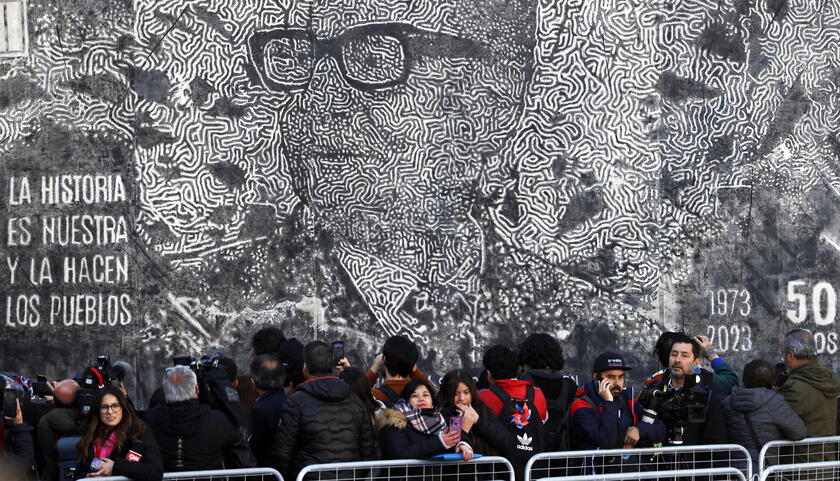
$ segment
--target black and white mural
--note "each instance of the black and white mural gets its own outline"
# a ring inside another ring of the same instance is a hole
[[[418,341],[430,373],[479,363],[483,349],[494,342],[517,342],[532,332],[550,332],[563,340],[572,373],[585,374],[598,349],[626,350],[642,371],[656,368],[648,350],[661,331],[678,329],[709,336],[737,370],[753,357],[777,360],[781,335],[795,325],[814,329],[824,360],[840,368],[836,323],[840,257],[840,3],[828,0],[643,1],[631,0],[0,0],[0,179],[2,183],[2,329],[0,335],[3,369],[57,375],[86,366],[101,352],[134,363],[140,376],[136,394],[142,404],[173,355],[206,353],[222,346],[245,367],[252,332],[269,323],[302,340],[346,340],[354,363],[368,363],[387,336],[403,333]]]

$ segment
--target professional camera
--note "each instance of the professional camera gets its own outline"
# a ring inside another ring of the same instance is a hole
[[[189,366],[196,374],[199,390],[199,401],[224,413],[234,425],[241,426],[246,424],[246,415],[244,407],[241,403],[238,392],[231,384],[227,374],[220,366],[219,360],[224,356],[224,350],[218,350],[212,354],[206,354],[197,359],[190,356],[178,356],[173,359],[173,365]]]
[[[96,401],[100,393],[106,386],[115,382],[118,384],[122,383],[128,373],[132,369],[130,364],[122,361],[111,363],[109,355],[102,354],[97,357],[96,366],[89,366],[75,376],[74,379],[80,386],[77,396],[76,404],[83,415],[88,415]]]
[[[700,374],[686,376],[685,383],[683,389],[653,390],[644,390],[638,401],[644,406],[643,421],[651,423],[658,416],[668,428],[669,444],[674,445],[682,445],[685,429],[691,424],[700,424],[706,422],[706,405],[707,397],[702,387]]]

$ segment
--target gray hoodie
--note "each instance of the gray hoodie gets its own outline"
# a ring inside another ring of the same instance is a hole
[[[730,441],[744,446],[752,456],[754,473],[758,465],[758,456],[763,444],[773,440],[800,440],[806,437],[806,430],[804,422],[793,410],[785,400],[783,396],[769,389],[763,388],[742,388],[734,387],[730,395],[725,398],[723,403],[727,418],[728,433]],[[745,419],[745,413],[749,416],[760,445],[756,446]]]

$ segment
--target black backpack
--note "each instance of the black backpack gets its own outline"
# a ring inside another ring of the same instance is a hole
[[[390,387],[385,385],[381,385],[378,389],[386,395],[389,399],[382,401],[386,408],[391,408],[397,403],[402,400],[402,396]]]
[[[524,466],[533,455],[544,451],[544,434],[543,423],[535,404],[535,388],[529,384],[526,389],[525,399],[513,398],[497,384],[493,384],[488,388],[504,403],[497,419],[513,434],[512,441],[514,445],[507,451],[512,453],[510,461],[515,465]]]
[[[561,381],[561,388],[559,396],[555,398],[546,398],[547,404],[548,419],[544,424],[544,447],[546,452],[563,451],[567,451],[571,449],[570,431],[570,410],[571,404],[568,400],[571,388],[569,380],[564,377]]]

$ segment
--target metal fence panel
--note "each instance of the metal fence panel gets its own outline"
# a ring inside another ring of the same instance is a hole
[[[552,478],[544,478],[543,481],[623,481],[650,480],[673,481],[698,481],[702,480],[729,481],[748,481],[743,472],[736,468],[711,468],[707,469],[647,472],[573,476],[568,477]]]
[[[771,441],[765,444],[760,452],[758,462],[759,473],[763,471],[769,466],[794,464],[810,462],[828,462],[840,460],[840,436],[808,438],[800,441]]]
[[[163,479],[167,480],[192,481],[284,481],[279,472],[270,468],[249,468],[247,469],[217,470],[182,472],[175,472],[165,473]],[[82,481],[130,481],[128,478],[120,476],[113,476],[109,477],[84,478]]]
[[[840,479],[840,461],[830,461],[828,462],[821,462],[797,464],[783,464],[771,466],[762,471],[758,481],[835,481]]]
[[[403,460],[370,461],[313,465],[305,467],[298,475],[296,481],[381,481],[390,480],[423,481],[514,481],[512,465],[505,458],[486,456],[468,461],[445,461],[409,459]]]
[[[674,446],[655,448],[597,450],[544,453],[535,455],[526,466],[525,481],[530,481],[547,478],[569,478],[596,474],[639,473],[662,471],[677,471],[718,468],[734,468],[742,472],[747,480],[752,477],[752,462],[749,453],[742,445],[716,445]]]

